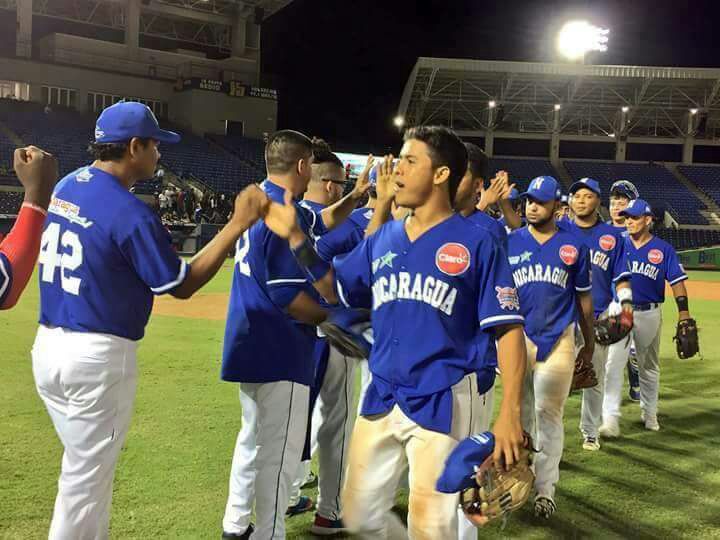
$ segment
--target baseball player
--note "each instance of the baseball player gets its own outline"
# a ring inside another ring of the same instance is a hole
[[[344,532],[341,519],[340,492],[346,464],[346,451],[353,423],[353,416],[350,411],[354,395],[354,370],[357,359],[346,356],[332,346],[321,336],[315,348],[315,365],[314,378],[310,393],[310,436],[307,460],[301,463],[300,472],[294,484],[289,503],[288,514],[298,514],[308,507],[308,498],[300,495],[301,486],[308,481],[311,462],[309,457],[319,450],[319,483],[317,511],[311,532],[317,535],[330,535]],[[301,204],[317,214],[342,198],[345,181],[345,170],[341,160],[332,152],[327,144],[314,141],[312,176]],[[354,210],[344,222],[318,240],[318,244],[324,238],[355,229],[353,220]]]
[[[629,399],[638,403],[640,399],[639,390],[639,381],[634,344],[630,341],[623,340],[609,347],[608,356],[607,373],[612,369],[621,364],[627,366],[629,386]],[[610,203],[609,207],[611,223],[625,239],[628,235],[624,217],[620,214],[628,205],[630,201],[639,198],[638,190],[630,181],[620,180],[613,183],[610,192]],[[604,431],[601,426],[601,435],[617,436],[611,426],[607,426]],[[615,301],[611,308],[617,310],[619,304]]]
[[[651,233],[652,210],[644,200],[638,198],[631,201],[621,213],[625,218],[629,235],[625,247],[631,271],[635,319],[632,333],[636,349],[639,374],[641,416],[647,430],[656,431],[660,429],[657,417],[659,386],[659,352],[662,321],[662,304],[665,299],[665,282],[670,283],[679,311],[679,320],[690,319],[687,292],[684,281],[688,278],[673,247]],[[613,433],[620,434],[617,425],[620,413],[622,374],[607,378],[603,416],[604,422],[614,428]]]
[[[296,211],[288,197],[284,206],[272,204],[265,223],[280,236],[287,237],[292,250],[323,297],[331,301],[339,298],[346,306],[372,308],[374,343],[369,361],[372,379],[350,442],[348,476],[343,493],[344,521],[348,529],[369,538],[404,537],[408,534],[391,512],[397,484],[406,462],[410,467],[409,538],[456,538],[458,497],[437,492],[435,486],[446,458],[459,441],[475,431],[481,405],[477,378],[490,339],[498,339],[498,357],[503,379],[503,400],[494,430],[497,443],[494,455],[509,465],[517,458],[523,437],[519,416],[524,347],[517,295],[504,252],[490,235],[477,235],[477,226],[451,210],[456,189],[467,167],[467,153],[460,139],[445,127],[425,126],[407,130],[391,190],[378,186],[378,203],[370,226],[379,212],[387,220],[394,198],[398,205],[414,211],[405,221],[390,221],[364,239],[353,251],[330,266],[317,256],[310,241],[297,226]]]
[[[14,153],[14,168],[19,180],[25,189],[24,200],[12,228],[0,244],[0,309],[7,310],[15,306],[30,278],[38,256],[41,235],[52,191],[58,176],[57,162],[53,156],[34,146],[16,149]]]
[[[523,426],[532,437],[539,451],[535,459],[536,488],[535,515],[548,519],[556,511],[555,486],[559,479],[559,466],[562,454],[564,434],[563,419],[564,405],[570,390],[575,368],[575,322],[579,321],[585,344],[580,354],[587,363],[593,354],[594,341],[592,326],[593,314],[589,250],[581,238],[565,230],[559,230],[555,223],[554,214],[559,205],[560,190],[556,180],[548,175],[533,179],[526,194],[526,215],[528,226],[512,232],[509,236],[508,256],[520,300],[521,312],[525,318],[525,327],[528,365],[523,403]]]
[[[223,521],[223,535],[227,538],[248,538],[251,534],[254,539],[283,538],[291,486],[297,475],[305,442],[309,411],[309,389],[313,379],[316,326],[326,318],[326,310],[316,300],[315,293],[289,249],[286,241],[273,234],[262,221],[250,228],[237,243],[234,272],[225,333],[221,378],[226,381],[239,383],[239,395],[242,408],[242,426],[237,437],[229,483],[229,493]],[[261,187],[272,201],[282,201],[287,193],[304,233],[315,239],[345,220],[368,188],[367,180],[358,179],[352,193],[316,214],[296,201],[307,189],[312,174],[313,142],[297,131],[284,130],[269,136],[265,151],[268,176]],[[254,503],[257,528],[250,523]]]
[[[632,294],[630,286],[630,276],[623,246],[624,240],[614,227],[601,221],[598,214],[601,198],[601,190],[598,182],[590,178],[583,178],[571,186],[570,190],[573,221],[562,220],[558,222],[559,226],[580,238],[588,248],[592,267],[592,293],[595,318],[605,315],[615,293],[624,309],[632,313]],[[592,360],[593,367],[599,383],[595,387],[583,389],[580,429],[583,435],[583,449],[590,451],[600,450],[598,431],[602,418],[602,407],[605,367],[607,360],[607,347],[595,345]]]
[[[64,449],[57,496],[49,535],[51,539],[107,539],[115,464],[129,426],[137,381],[136,351],[151,312],[153,296],[168,293],[179,298],[189,298],[218,271],[236,240],[267,208],[269,201],[256,185],[244,190],[236,200],[234,217],[189,264],[179,258],[171,246],[170,237],[151,208],[128,191],[136,182],[153,176],[159,158],[158,143],[177,143],[179,135],[161,129],[149,108],[139,103],[121,102],[104,110],[97,120],[91,152],[96,161],[62,178],[54,190],[42,236],[39,260],[40,301],[40,324],[32,351],[33,371],[38,393],[43,400]]]

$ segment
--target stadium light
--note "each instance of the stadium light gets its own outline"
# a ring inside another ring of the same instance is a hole
[[[629,107],[627,106],[623,106],[622,108],[621,106],[621,110],[623,113],[627,113],[629,111]]]
[[[496,101],[494,100],[490,100],[488,103],[488,107],[491,109],[495,108],[496,106]]]
[[[698,113],[698,109],[696,108],[691,108],[690,111],[691,115],[696,115]]]
[[[584,58],[585,54],[591,51],[607,51],[607,47],[609,30],[592,25],[586,21],[570,21],[563,26],[558,34],[557,43],[558,52],[569,60],[580,60]]]
[[[611,133],[607,135],[611,138],[615,138],[616,134],[615,133]]]
[[[398,128],[400,128],[404,126],[405,120],[403,116],[399,115],[397,115],[394,119],[393,121],[394,125]]]
[[[555,104],[554,106],[554,110],[557,111],[559,111],[561,108],[561,104]]]

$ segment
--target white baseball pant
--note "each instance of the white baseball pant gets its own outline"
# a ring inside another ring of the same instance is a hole
[[[223,521],[223,530],[229,533],[243,533],[250,524],[254,502],[255,507],[256,523],[253,540],[285,538],[285,514],[287,509],[291,485],[296,476],[301,458],[306,435],[309,401],[309,387],[289,380],[267,383],[239,383],[239,394],[242,411],[242,426],[236,441],[229,484],[229,494]]]
[[[369,364],[367,359],[363,359],[358,364],[360,371],[361,380],[359,396],[357,408],[357,414],[359,417],[366,393],[372,378],[371,373],[369,369]]]
[[[468,375],[452,387],[453,401],[453,414],[451,432],[447,434],[426,430],[407,417],[396,404],[388,414],[357,418],[350,445],[347,479],[343,492],[344,516],[345,525],[362,539],[405,538],[419,539],[458,538],[458,494],[446,494],[436,491],[435,486],[447,457],[459,441],[478,431],[478,421],[482,414],[482,400],[477,391],[477,378],[474,373]],[[409,485],[408,532],[403,528],[391,512],[399,479],[409,464]]]
[[[114,473],[121,448],[129,427],[137,383],[136,354],[138,343],[120,337],[103,334],[75,332],[61,328],[52,328],[40,325],[32,351],[33,370],[37,391],[45,405],[64,449],[56,499],[49,534],[50,539],[96,540],[108,538],[108,533]]]
[[[565,403],[571,387],[575,363],[575,327],[572,323],[565,330],[544,362],[536,362],[537,347],[530,339],[526,338],[527,355],[527,365],[522,406],[522,426],[531,436],[538,451],[534,464],[536,479],[535,485],[538,495],[554,498],[555,486],[559,480],[559,466],[563,452],[564,436],[563,416]]]

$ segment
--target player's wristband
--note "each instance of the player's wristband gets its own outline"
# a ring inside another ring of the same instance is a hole
[[[618,299],[621,305],[629,304],[632,305],[633,298],[632,294],[632,290],[626,287],[618,290],[617,293]]]
[[[312,282],[316,282],[326,275],[331,268],[330,264],[320,258],[309,239],[307,237],[302,244],[295,248],[290,248],[293,254],[300,267],[310,280]]]
[[[676,297],[676,302],[678,309],[680,312],[685,311],[689,311],[689,306],[688,297],[686,296],[678,296],[680,297]]]

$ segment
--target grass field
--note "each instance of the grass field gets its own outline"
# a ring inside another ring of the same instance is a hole
[[[530,504],[509,520],[504,531],[498,525],[482,530],[481,538],[720,538],[720,342],[720,303],[690,298],[692,313],[699,320],[704,360],[678,361],[671,341],[676,309],[673,302],[666,303],[663,335],[660,414],[661,431],[653,434],[641,428],[638,405],[625,403],[621,423],[623,438],[604,444],[600,453],[583,452],[578,431],[579,396],[571,396],[566,409],[566,446],[557,498],[559,511],[549,522],[539,522],[532,516]],[[218,538],[225,503],[232,450],[241,419],[236,386],[218,381],[224,322],[155,315],[152,319],[139,353],[140,378],[134,416],[116,476],[111,531],[112,538]],[[36,328],[38,293],[34,282],[16,310],[0,314],[0,326],[2,390],[0,394],[0,538],[24,539],[47,538],[62,450],[33,384],[29,352]],[[309,538],[310,514],[288,520],[288,538]],[[209,292],[229,291],[230,272],[227,268],[210,285]],[[719,281],[720,273],[693,272],[692,280]]]

